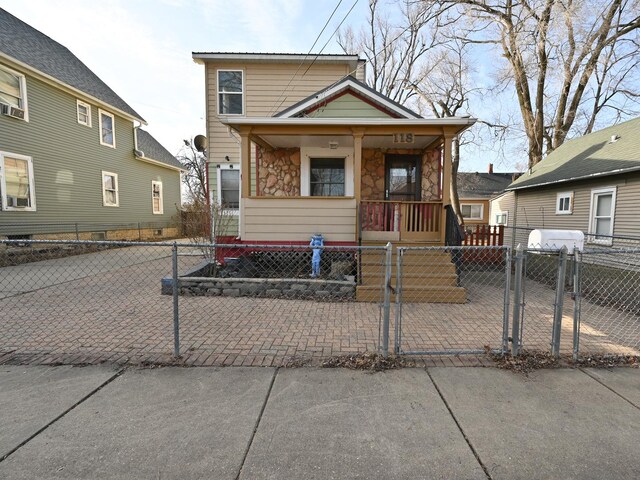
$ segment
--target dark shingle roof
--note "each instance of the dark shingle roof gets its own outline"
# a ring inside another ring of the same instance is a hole
[[[532,168],[530,173],[525,173],[507,189],[514,190],[544,185],[622,173],[632,170],[640,169],[640,117],[614,126],[568,141],[555,150],[547,157]],[[613,135],[620,137],[613,142],[610,141]]]
[[[488,173],[466,172],[458,172],[457,176],[458,194],[460,199],[469,198],[489,198],[496,194],[501,192],[513,181],[514,173]]]
[[[67,48],[0,8],[0,52],[41,72],[67,85],[83,92],[142,121],[142,117],[121,98],[72,53]]]
[[[183,165],[150,134],[140,128],[136,128],[138,150],[144,154],[140,157],[163,163],[176,168],[184,169]]]
[[[285,116],[290,112],[309,101],[319,97],[327,91],[334,88],[337,88],[336,94],[348,88],[350,82],[353,82],[371,94],[372,100],[375,100],[376,97],[382,97],[386,101],[407,114],[416,118],[422,118],[420,115],[389,98],[352,76],[345,76],[345,77],[298,102],[275,114],[274,117],[280,117]],[[345,88],[341,88],[343,84]]]

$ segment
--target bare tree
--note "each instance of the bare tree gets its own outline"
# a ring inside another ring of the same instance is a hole
[[[516,93],[524,131],[528,142],[529,168],[537,163],[547,154],[560,146],[577,126],[576,119],[589,101],[593,102],[593,108],[587,118],[585,131],[592,129],[596,118],[607,106],[627,110],[619,99],[636,100],[639,87],[633,81],[635,75],[621,68],[622,63],[637,72],[637,38],[640,25],[639,6],[637,0],[579,0],[444,0],[439,3],[444,7],[456,7],[455,14],[464,14],[467,21],[456,37],[466,42],[497,47],[507,66],[498,79],[512,86]],[[452,19],[447,16],[440,21],[447,23]],[[593,95],[585,94],[593,88]]]
[[[193,140],[183,140],[184,144],[176,157],[183,165],[187,171],[183,176],[183,184],[189,197],[188,203],[199,204],[206,204],[208,200],[207,181],[207,173],[206,175],[207,162],[206,153],[198,151],[195,146]]]
[[[408,0],[395,1],[390,9],[385,9],[379,0],[370,0],[366,27],[357,32],[350,27],[338,32],[337,42],[346,54],[364,54],[369,69],[367,77],[370,86],[398,103],[404,104],[417,93],[406,86],[414,82],[420,73],[421,61],[430,49],[435,45],[436,39],[426,27],[436,18],[437,12],[429,1],[419,2]]]

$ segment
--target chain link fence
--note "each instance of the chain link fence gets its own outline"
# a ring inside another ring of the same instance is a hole
[[[420,355],[478,353],[490,351],[506,351],[509,308],[509,249],[504,247],[399,247],[397,255],[396,313],[395,348],[396,353]]]
[[[27,362],[95,363],[100,362],[159,363],[180,361],[195,365],[275,365],[374,351],[422,355],[445,355],[492,352],[550,351],[579,358],[592,355],[637,355],[640,348],[640,249],[587,250],[572,255],[545,248],[512,251],[509,247],[459,247],[325,246],[314,249],[306,245],[158,243],[143,242],[0,240],[0,359],[9,357]]]

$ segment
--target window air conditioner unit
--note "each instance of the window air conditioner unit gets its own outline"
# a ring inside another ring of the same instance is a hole
[[[24,120],[25,110],[21,109],[17,107],[5,104],[0,104],[2,114],[8,116]]]

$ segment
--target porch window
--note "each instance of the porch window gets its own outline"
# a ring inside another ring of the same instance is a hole
[[[0,152],[0,176],[1,210],[8,210],[35,211],[34,181],[32,159],[26,156],[2,152]]]
[[[218,113],[221,115],[243,115],[243,70],[218,70]]]
[[[594,243],[599,243],[608,245],[612,245],[612,237],[613,233],[616,191],[615,186],[610,188],[596,189],[592,190],[591,200],[590,223],[590,233],[589,240]]]
[[[461,204],[460,206],[462,215],[464,219],[469,220],[483,220],[483,204]]]
[[[239,209],[240,187],[240,171],[231,165],[220,165],[218,169],[218,201],[221,206],[226,209]]]
[[[310,196],[345,196],[345,158],[310,158]]]

